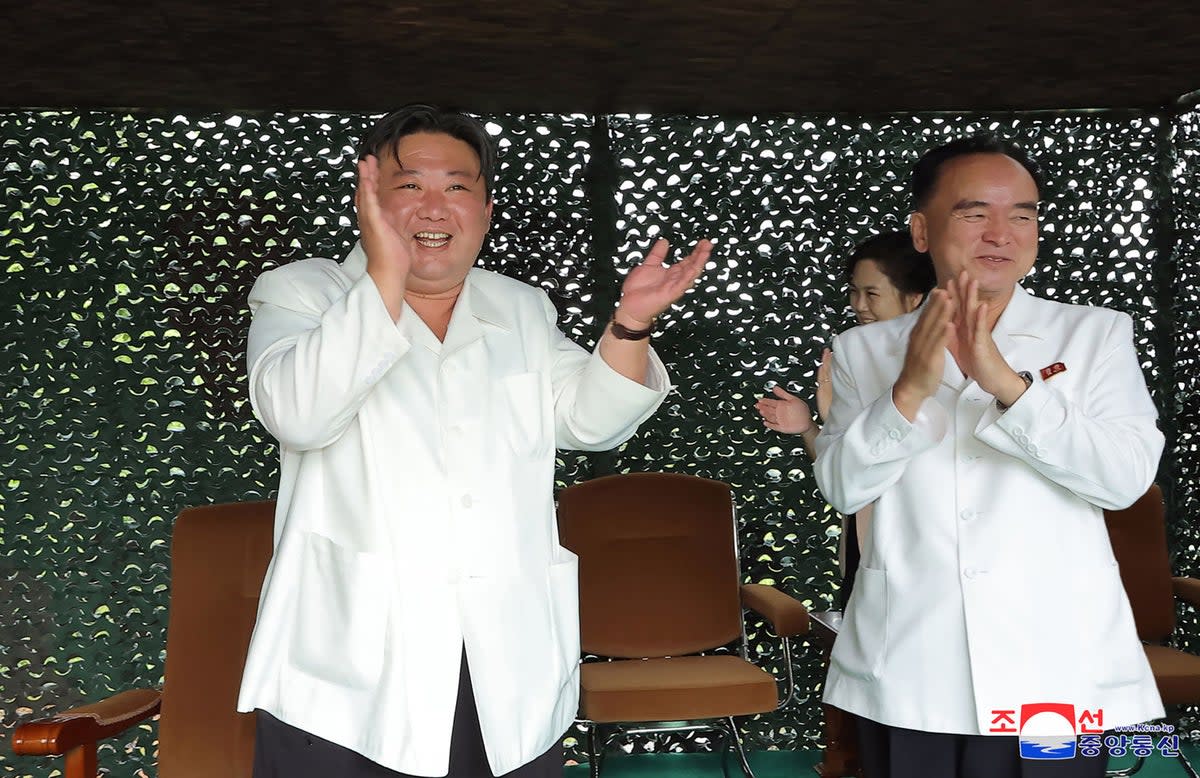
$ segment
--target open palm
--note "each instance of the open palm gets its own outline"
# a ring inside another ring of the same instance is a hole
[[[700,240],[686,258],[668,267],[664,265],[669,249],[669,243],[664,239],[659,239],[641,263],[629,272],[623,284],[620,306],[625,315],[634,321],[648,323],[668,308],[691,288],[704,269],[712,250],[712,243],[707,240]]]

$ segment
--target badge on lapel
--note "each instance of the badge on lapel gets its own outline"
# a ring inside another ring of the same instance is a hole
[[[1056,362],[1041,369],[1040,372],[1043,381],[1048,379],[1059,373],[1066,371],[1066,366],[1061,362]]]

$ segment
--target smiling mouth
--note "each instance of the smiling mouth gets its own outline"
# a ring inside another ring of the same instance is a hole
[[[1010,258],[994,255],[978,255],[976,259],[988,264],[1002,264],[1010,261]]]
[[[422,231],[414,234],[414,240],[423,247],[430,248],[439,248],[447,245],[450,241],[452,236],[447,233],[441,232]]]

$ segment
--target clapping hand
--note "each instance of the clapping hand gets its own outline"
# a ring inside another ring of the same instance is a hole
[[[817,371],[817,385],[815,394],[818,416],[823,421],[828,419],[833,399],[831,358],[832,354],[831,349],[825,348],[822,354],[822,359]]]
[[[624,323],[628,326],[649,326],[657,316],[666,310],[692,287],[703,271],[712,250],[712,242],[706,239],[699,241],[687,257],[669,266],[663,265],[669,250],[669,242],[664,239],[658,239],[642,262],[630,271],[624,281],[618,310]]]
[[[763,419],[765,428],[788,434],[803,434],[815,426],[811,410],[805,401],[787,392],[777,384],[773,389],[774,398],[766,397],[758,400],[755,407]]]
[[[914,420],[922,402],[936,392],[942,378],[945,364],[945,349],[950,341],[957,304],[953,296],[945,289],[935,289],[930,292],[928,301],[909,336],[909,340],[901,373],[893,389],[893,401],[900,412],[910,421]]]
[[[952,279],[947,285],[947,292],[957,303],[953,334],[955,357],[962,372],[977,383],[985,391],[997,397],[1011,397],[1012,402],[1024,391],[1025,383],[1009,365],[1000,352],[992,335],[988,303],[979,297],[979,284],[964,271],[957,279]]]

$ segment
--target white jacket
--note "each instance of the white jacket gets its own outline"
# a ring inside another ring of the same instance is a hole
[[[543,291],[486,270],[471,269],[442,343],[407,306],[394,324],[365,268],[365,254],[357,245],[342,264],[322,258],[302,261],[262,274],[249,294],[253,316],[248,347],[250,397],[256,415],[279,442],[281,467],[273,558],[265,579],[237,708],[260,709],[400,772],[431,776],[446,774],[461,654],[464,641],[491,771],[503,775],[543,753],[568,728],[577,711],[579,654],[576,557],[559,546],[553,506],[555,447],[606,450],[628,439],[670,389],[662,362],[652,353],[648,387],[629,381],[564,337],[556,326],[556,312]]]
[[[1031,372],[1035,381],[1006,413],[973,381],[965,379],[947,350],[943,382],[910,425],[890,399],[919,312],[853,329],[834,340],[834,401],[829,421],[817,439],[816,477],[824,496],[840,511],[853,512],[876,500],[871,535],[833,652],[824,701],[884,724],[925,731],[971,734],[989,733],[997,710],[1044,702],[1070,703],[1077,712],[1102,710],[1105,729],[1161,717],[1164,711],[1136,632],[1104,524],[1102,509],[1127,507],[1152,484],[1164,442],[1139,364],[1129,316],[1110,310],[1039,300],[1018,287],[992,334],[1010,367]],[[1047,378],[1041,371],[1058,363],[1067,369]]]

